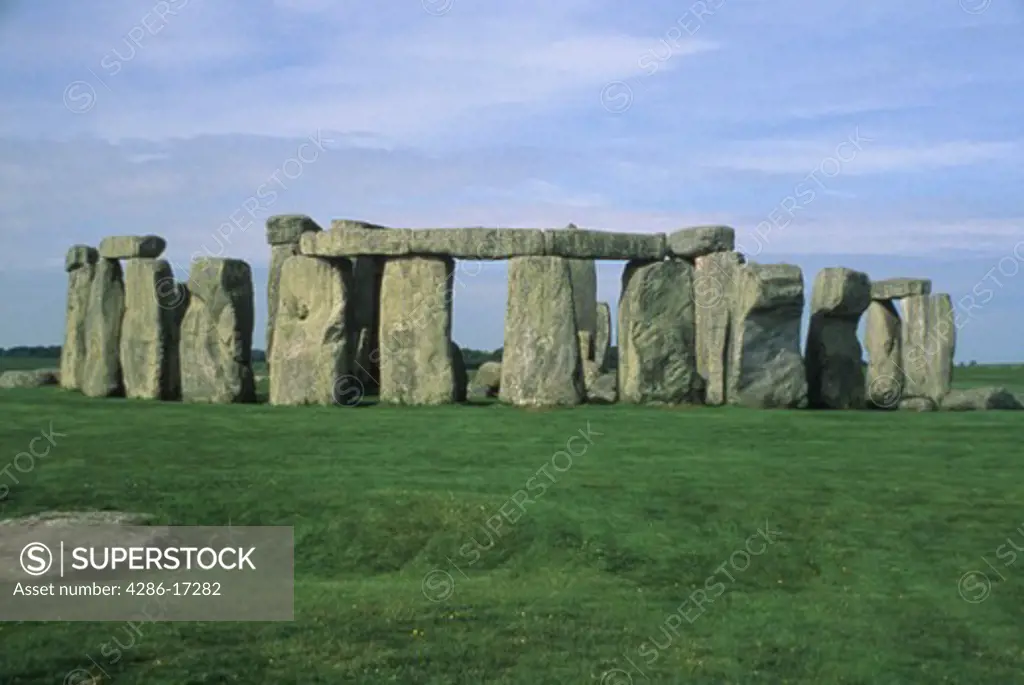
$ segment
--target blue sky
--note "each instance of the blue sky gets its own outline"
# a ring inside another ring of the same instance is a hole
[[[270,214],[306,213],[326,226],[332,218],[358,218],[395,226],[566,226],[645,232],[718,222],[737,227],[739,244],[755,261],[798,263],[809,285],[823,266],[848,266],[881,277],[929,275],[937,292],[949,292],[970,314],[961,316],[958,360],[1024,361],[1024,106],[1024,4],[1019,0],[796,1],[728,0],[628,3],[605,0],[524,0],[514,3],[433,0],[373,3],[338,0],[122,0],[54,5],[17,0],[0,4],[0,71],[5,88],[0,115],[0,346],[61,342],[65,251],[73,243],[96,244],[106,234],[156,233],[169,239],[168,257],[183,278],[190,256],[202,251],[249,260],[257,273],[257,345],[262,345],[266,263],[263,223]],[[501,345],[506,270],[493,262],[474,275],[456,295],[455,339],[466,347]],[[600,295],[615,304],[621,263],[600,267]]]

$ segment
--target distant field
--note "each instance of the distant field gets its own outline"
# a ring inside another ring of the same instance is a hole
[[[206,683],[480,685],[699,683],[759,685],[883,685],[911,683],[1018,684],[1024,671],[1024,572],[1006,552],[1008,540],[1023,546],[1024,461],[1020,458],[1024,412],[917,413],[757,411],[728,408],[665,409],[617,406],[534,412],[499,406],[324,408],[208,406],[85,398],[53,388],[0,391],[0,461],[8,462],[50,423],[65,437],[9,490],[0,518],[58,509],[119,509],[154,513],[160,522],[182,525],[289,525],[295,527],[296,615],[292,623],[166,623],[142,626],[136,638],[114,623],[0,624],[0,684],[180,685]],[[959,383],[1021,385],[1024,367],[958,369]],[[104,647],[133,638],[115,661]],[[111,677],[68,681],[83,668]]]

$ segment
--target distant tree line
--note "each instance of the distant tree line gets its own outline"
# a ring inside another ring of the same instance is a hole
[[[61,354],[61,346],[18,346],[9,348],[0,348],[0,357],[36,358],[41,359],[59,359]],[[468,369],[476,369],[487,361],[502,361],[503,348],[491,351],[462,348],[463,358]],[[617,368],[617,348],[613,347],[609,349],[608,362],[609,368]],[[251,359],[255,362],[266,362],[266,352],[261,349],[253,349]]]

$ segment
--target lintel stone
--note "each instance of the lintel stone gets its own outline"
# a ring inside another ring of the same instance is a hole
[[[732,227],[721,225],[709,225],[687,228],[668,234],[667,239],[667,251],[672,256],[690,260],[716,252],[729,252],[734,250],[735,244],[735,231]]]
[[[879,301],[899,299],[915,296],[923,296],[931,294],[932,283],[930,279],[910,278],[895,278],[885,280],[873,281],[871,289],[871,299]]]
[[[304,233],[322,231],[321,227],[311,218],[305,215],[276,215],[268,218],[266,222],[266,237],[268,244],[275,245],[296,243]]]
[[[153,235],[143,235],[141,236],[115,236],[103,238],[99,246],[99,256],[108,259],[159,258],[166,248],[166,241],[161,237]]]

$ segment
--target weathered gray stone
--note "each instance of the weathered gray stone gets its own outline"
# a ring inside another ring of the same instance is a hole
[[[867,274],[844,268],[826,268],[818,273],[812,290],[811,313],[805,360],[809,405],[816,408],[845,409],[860,409],[865,407],[866,384],[862,350],[857,333],[860,317],[870,304],[871,282]]]
[[[299,252],[298,245],[301,235],[308,232],[320,232],[322,228],[306,215],[279,215],[268,218],[266,226],[267,241],[271,246],[271,257],[268,278],[267,298],[268,312],[266,328],[266,354],[268,361],[272,355],[276,317],[279,301],[279,285],[281,270],[285,261]]]
[[[901,343],[901,323],[899,314],[892,301],[872,301],[867,310],[865,340],[868,358],[868,365],[866,375],[866,394],[869,405],[881,409],[895,409],[901,399],[905,381],[902,366]]]
[[[65,272],[71,272],[85,266],[93,265],[99,260],[99,254],[97,249],[86,245],[73,245],[66,254],[65,267]]]
[[[736,286],[735,313],[730,344],[731,352],[727,398],[730,404],[763,408],[799,408],[807,405],[807,384],[804,364],[801,355],[801,319],[804,303],[802,272],[798,266],[784,264],[766,265],[750,263],[739,268]]]
[[[581,259],[662,260],[667,254],[665,234],[648,234],[596,231],[575,228],[571,230],[544,230],[545,255]]]
[[[450,353],[453,365],[454,391],[454,402],[466,402],[468,394],[468,374],[461,349],[456,343],[450,342]]]
[[[354,257],[363,255],[396,256],[444,256],[473,260],[507,259],[519,256],[559,256],[578,259],[662,259],[666,255],[665,234],[616,233],[600,231],[555,229],[551,230],[471,227],[467,228],[421,229],[393,228],[385,231],[353,227],[319,233],[305,233],[300,240],[300,253],[310,256],[337,257]]]
[[[602,371],[607,368],[608,360],[608,353],[610,348],[612,327],[610,307],[608,303],[604,302],[598,302],[596,308],[596,327],[593,344],[593,359],[599,366]]]
[[[254,322],[253,288],[251,270],[246,262],[234,259],[202,258],[193,262],[188,281],[189,302],[181,323],[180,357],[183,401],[202,403],[241,403],[254,402],[256,398],[251,362],[252,337]]]
[[[901,303],[903,310],[902,341],[902,362],[905,378],[904,397],[927,397],[937,404],[951,390],[956,338],[955,317],[950,297],[947,293],[921,296],[910,296],[903,299]]]
[[[97,262],[91,283],[86,318],[86,359],[81,382],[81,391],[88,397],[107,397],[124,395],[123,378],[120,360],[120,341],[125,301],[125,295],[122,270],[118,260],[102,258]]]
[[[704,384],[696,370],[695,331],[695,308],[693,298],[693,266],[683,259],[657,262],[630,261],[624,269],[618,313],[618,397],[620,402],[642,404],[696,404],[704,402]]]
[[[929,412],[936,411],[936,403],[931,399],[923,397],[911,397],[900,399],[898,403],[898,409],[902,411],[925,412]]]
[[[269,245],[296,245],[303,234],[307,232],[319,232],[323,229],[311,218],[305,215],[276,215],[268,218],[266,224],[266,239]]]
[[[502,366],[500,362],[489,361],[482,364],[477,370],[472,379],[472,394],[487,397],[497,397],[500,391],[501,371]]]
[[[931,294],[932,283],[929,279],[909,278],[895,278],[891,279],[881,280],[872,282],[871,299],[882,301],[905,298],[912,296],[923,296]]]
[[[587,402],[595,404],[612,404],[616,402],[618,397],[617,380],[617,374],[613,372],[599,374],[587,387],[586,394]]]
[[[106,259],[159,258],[166,248],[166,241],[161,237],[153,235],[145,235],[143,236],[115,236],[104,238],[99,245],[99,256]]]
[[[343,402],[350,379],[350,364],[349,305],[352,289],[352,264],[346,259],[331,260],[295,255],[286,260],[281,270],[279,286],[280,297],[276,323],[275,344],[269,361],[270,387],[269,402],[276,405],[338,404]]]
[[[84,377],[88,342],[87,319],[91,285],[96,270],[97,250],[84,246],[75,246],[68,253],[66,264],[72,267],[68,269],[68,284],[65,315],[65,333],[61,353],[61,386],[69,390],[77,390],[81,388]]]
[[[181,294],[168,261],[153,259],[128,259],[124,269],[125,306],[120,343],[120,355],[125,393],[130,398],[168,400],[180,399],[180,370],[177,344],[179,337],[175,329]]]
[[[583,374],[575,319],[570,267],[566,260],[558,257],[517,257],[509,261],[508,291],[500,395],[502,401],[521,406],[569,406],[581,403],[584,397]]]
[[[705,403],[709,405],[721,405],[727,403],[727,381],[732,353],[730,346],[736,285],[743,257],[735,252],[716,252],[695,258],[693,297],[695,305],[695,335],[698,373],[705,381]]]
[[[592,361],[593,349],[593,336],[592,331],[578,330],[577,333],[580,349],[580,356],[582,361]]]
[[[729,252],[735,249],[735,231],[732,227],[715,225],[686,228],[667,235],[667,248],[669,254],[676,257],[690,260],[717,252]]]
[[[13,389],[34,388],[60,384],[61,374],[59,369],[51,368],[49,369],[15,370],[10,370],[0,373],[0,389]]]
[[[330,230],[334,231],[356,229],[386,229],[388,227],[360,220],[352,219],[334,219],[331,223]]]
[[[380,398],[382,402],[395,404],[434,405],[458,401],[457,372],[451,344],[453,259],[440,257],[405,257],[389,259],[384,268],[380,297]],[[376,231],[383,234],[391,231]]]
[[[941,400],[940,409],[948,411],[991,410],[1020,410],[1024,407],[1015,394],[1002,387],[981,387],[983,388],[959,389],[953,389]]]

